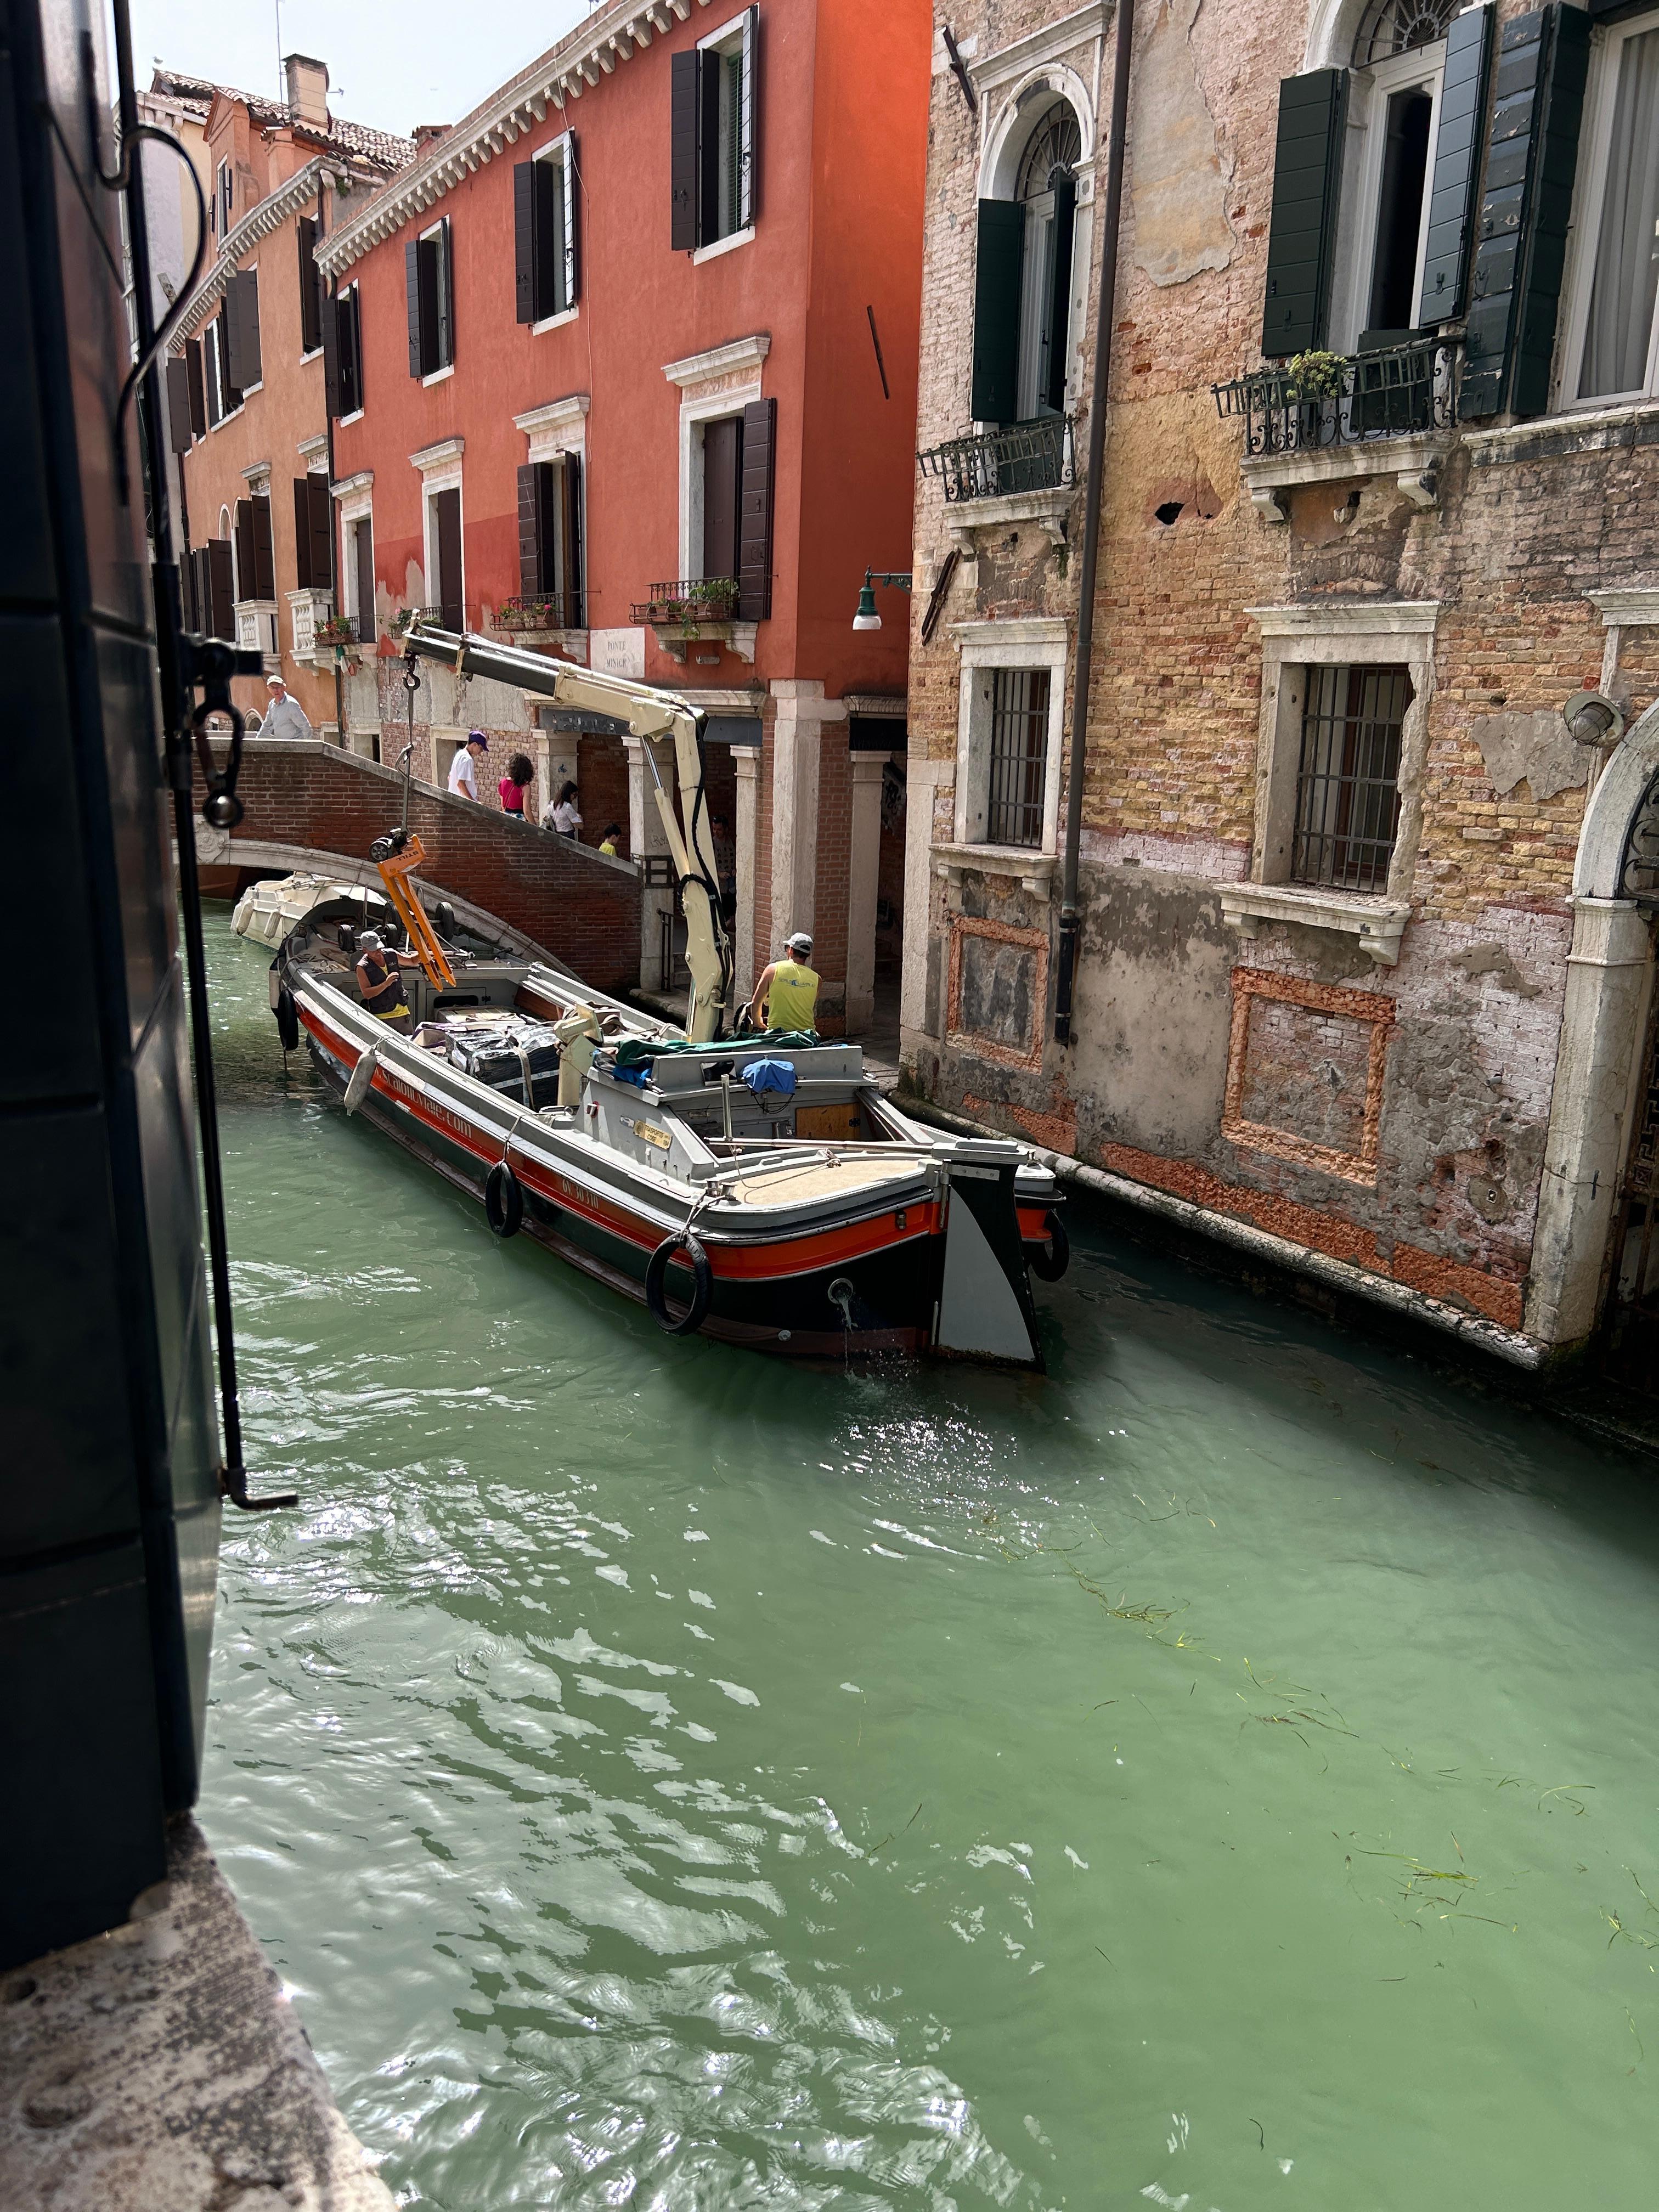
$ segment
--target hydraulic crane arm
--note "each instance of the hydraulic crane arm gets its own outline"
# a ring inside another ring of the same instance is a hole
[[[674,749],[678,807],[663,788],[648,741],[645,749],[655,785],[656,801],[678,879],[687,930],[687,963],[691,982],[685,1030],[693,1042],[708,1042],[722,1035],[732,989],[733,957],[721,910],[718,870],[704,784],[704,715],[687,701],[655,687],[469,635],[446,632],[416,618],[404,635],[404,651],[465,672],[539,694],[559,704],[625,721],[632,736],[646,740],[671,740]]]

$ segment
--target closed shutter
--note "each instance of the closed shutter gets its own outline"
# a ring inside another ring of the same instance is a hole
[[[204,398],[204,407],[205,427],[210,428],[222,419],[222,407],[220,387],[218,325],[216,321],[207,326],[202,343]]]
[[[185,632],[198,632],[198,623],[196,608],[196,580],[197,555],[187,546],[181,554],[179,565],[180,618]]]
[[[374,585],[371,522],[365,518],[351,526],[351,549],[355,568],[355,585],[356,601],[356,624],[359,644],[373,643],[376,635],[374,609]]]
[[[423,374],[422,278],[422,258],[418,242],[411,239],[405,246],[405,265],[409,361],[409,372],[411,378],[419,379]]]
[[[312,568],[309,476],[293,479],[295,557],[295,587],[301,591],[316,588]]]
[[[747,404],[743,410],[742,492],[738,537],[738,618],[746,621],[769,619],[772,609],[773,526],[776,400],[769,398]]]
[[[337,297],[331,294],[323,300],[321,307],[321,337],[324,358],[325,409],[328,420],[337,420],[343,411],[340,368],[340,332],[341,303]]]
[[[702,577],[737,580],[741,562],[740,526],[743,502],[743,422],[738,416],[728,416],[705,423],[702,445],[703,528],[700,572]]]
[[[515,318],[521,325],[538,320],[535,289],[537,162],[527,161],[514,165],[514,188],[515,273]]]
[[[191,340],[187,343],[185,356],[188,382],[188,408],[190,426],[195,435],[204,435],[208,426],[203,369],[203,349],[200,341]]]
[[[206,588],[204,595],[212,626],[207,634],[233,642],[236,635],[232,549],[229,539],[215,539],[205,548],[204,578]]]
[[[1024,209],[1018,203],[985,199],[978,203],[977,247],[970,414],[974,421],[1000,425],[1017,420],[1018,367]]]
[[[517,478],[520,573],[520,592],[522,599],[533,601],[543,597],[544,587],[543,550],[544,542],[544,515],[546,467],[544,464],[527,464],[519,466]]]
[[[673,54],[671,58],[671,250],[690,252],[698,245],[699,55],[694,50]]]
[[[313,472],[308,476],[309,524],[309,563],[313,589],[332,590],[334,583],[334,532],[333,499],[327,477]]]
[[[1327,69],[1280,82],[1261,349],[1270,359],[1325,345],[1340,192],[1341,157],[1349,82],[1346,70]]]
[[[313,353],[321,343],[321,283],[314,257],[319,230],[319,218],[301,216],[297,223],[298,264],[301,345],[302,354]]]
[[[242,498],[235,502],[233,516],[233,532],[234,550],[234,604],[251,601],[258,596],[255,587],[255,558],[253,541],[252,501]]]
[[[239,394],[262,380],[257,271],[250,270],[233,275],[227,285],[224,307],[228,380]]]
[[[1077,193],[1075,179],[1069,175],[1054,179],[1054,210],[1050,229],[1051,255],[1049,330],[1046,337],[1045,388],[1041,397],[1056,414],[1064,410],[1068,367],[1072,267]]]
[[[217,323],[222,376],[225,385],[239,386],[238,371],[241,366],[240,315],[240,299],[238,290],[238,275],[234,271],[227,280]]]
[[[441,627],[456,633],[465,629],[459,490],[453,488],[433,495],[434,532],[437,550],[439,610]]]
[[[226,311],[222,310],[212,327],[219,386],[219,403],[223,414],[228,415],[241,406],[244,393],[231,372],[228,331]]]
[[[188,367],[184,356],[172,356],[166,362],[166,396],[169,449],[176,454],[188,451],[192,437],[191,397]]]
[[[191,577],[191,621],[192,629],[201,636],[213,635],[212,621],[211,584],[209,549],[204,546],[192,550],[189,561]]]
[[[1518,415],[1537,414],[1547,407],[1589,52],[1589,19],[1576,7],[1551,6],[1514,19],[1500,32],[1494,80],[1493,118],[1473,273],[1460,412],[1471,418],[1511,410]]]
[[[435,239],[431,241],[435,339],[435,368],[447,367],[454,361],[453,321],[453,267],[450,218],[443,216]]]
[[[249,503],[252,513],[253,592],[252,596],[263,602],[275,601],[276,591],[270,500],[266,495],[254,496]]]
[[[580,295],[580,225],[578,203],[580,189],[576,135],[574,131],[568,133],[562,165],[562,196],[564,277],[561,307],[574,307]]]
[[[339,320],[339,364],[340,393],[343,416],[348,417],[362,410],[365,404],[365,374],[362,351],[360,288],[354,284],[341,298]]]
[[[1436,143],[1431,175],[1429,213],[1422,294],[1424,325],[1451,319],[1462,312],[1472,249],[1474,188],[1485,123],[1494,9],[1490,0],[1455,15],[1449,28]]]
[[[566,455],[561,470],[562,514],[564,560],[563,589],[565,627],[586,628],[583,529],[582,465],[580,455]]]
[[[742,41],[740,81],[741,112],[736,222],[738,228],[749,228],[756,222],[758,210],[759,154],[758,118],[760,16],[759,6],[751,6],[745,13]]]

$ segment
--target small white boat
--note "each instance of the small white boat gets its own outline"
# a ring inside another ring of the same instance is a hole
[[[259,879],[243,892],[234,910],[233,928],[236,933],[276,948],[319,903],[347,900],[363,908],[362,926],[369,927],[392,912],[382,891],[319,874],[301,872],[279,879]]]

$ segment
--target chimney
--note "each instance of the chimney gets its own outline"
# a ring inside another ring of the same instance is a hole
[[[329,125],[327,101],[329,75],[325,63],[295,53],[283,57],[288,103],[298,120],[325,131]]]
[[[451,125],[447,125],[422,124],[414,125],[411,135],[417,154],[422,154],[437,140],[446,136]]]

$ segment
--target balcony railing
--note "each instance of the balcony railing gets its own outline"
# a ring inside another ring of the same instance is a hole
[[[1244,419],[1246,458],[1258,458],[1449,429],[1456,421],[1455,340],[1433,337],[1350,356],[1303,356],[1295,362],[1261,369],[1212,387],[1220,416]]]
[[[731,578],[708,578],[652,583],[647,600],[632,605],[631,618],[635,623],[658,625],[725,623],[736,620],[740,595],[738,582]]]
[[[922,473],[939,478],[946,502],[951,504],[1070,487],[1076,478],[1071,418],[1057,416],[1036,419],[980,435],[955,439],[916,455]]]
[[[580,629],[587,626],[586,593],[577,590],[567,590],[531,598],[520,596],[505,599],[495,611],[495,627],[514,634]]]

